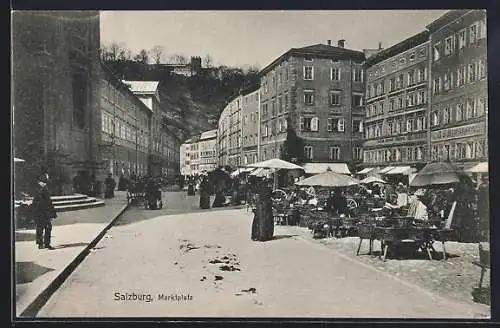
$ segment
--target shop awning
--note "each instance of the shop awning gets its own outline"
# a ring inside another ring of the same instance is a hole
[[[408,175],[408,174],[416,172],[416,169],[409,166],[397,166],[399,167],[395,167],[389,171],[385,172],[385,174],[390,175],[394,175],[399,174]]]
[[[386,167],[380,170],[378,173],[382,174],[386,174],[389,171],[395,168],[393,166],[389,166],[387,167]]]
[[[489,162],[482,162],[466,170],[466,172],[473,173],[488,173],[488,168],[489,170],[488,163]]]
[[[306,174],[319,174],[325,172],[329,170],[335,173],[342,174],[351,174],[351,173],[346,163],[307,163],[303,166]]]
[[[364,169],[356,173],[359,174],[366,174],[372,171],[374,168],[364,168]]]

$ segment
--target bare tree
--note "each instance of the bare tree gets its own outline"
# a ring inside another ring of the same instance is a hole
[[[120,45],[116,42],[112,42],[107,46],[108,50],[108,55],[110,60],[117,60],[120,50]]]
[[[147,51],[144,49],[142,49],[134,58],[135,61],[145,64],[149,63],[149,57]]]
[[[203,59],[203,62],[206,68],[208,68],[212,67],[213,63],[213,61],[212,57],[208,54],[207,53]]]
[[[186,64],[188,63],[188,59],[185,56],[177,54],[176,54],[169,56],[169,62],[174,63],[172,64],[177,64],[181,65]]]
[[[156,45],[149,51],[151,59],[155,64],[160,64],[163,57],[164,49],[164,47],[160,45]]]
[[[123,43],[121,43],[117,46],[119,46],[118,53],[118,59],[124,61],[131,60],[132,56],[132,54],[131,50],[127,48],[127,46]]]

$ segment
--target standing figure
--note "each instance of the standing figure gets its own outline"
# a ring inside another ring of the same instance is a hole
[[[201,180],[200,185],[200,209],[209,209],[210,207],[210,195],[209,188],[208,179],[205,175]]]
[[[189,178],[188,184],[187,195],[190,196],[194,196],[195,194],[195,184],[193,178],[191,178],[193,177]]]
[[[55,209],[53,205],[47,185],[48,181],[46,176],[41,176],[38,181],[40,188],[34,197],[30,210],[36,226],[36,242],[39,249],[47,248],[48,249],[54,249],[51,245],[51,232],[52,228],[51,219],[57,217]]]
[[[272,209],[272,202],[271,198],[272,190],[269,185],[269,181],[263,181],[259,189],[257,205],[256,209],[254,213],[254,218],[252,224],[252,228],[251,239],[255,241],[267,241],[273,239],[274,229],[274,223]]]
[[[105,190],[104,197],[107,198],[114,198],[114,192],[116,184],[116,183],[112,176],[112,173],[109,173],[107,178],[106,178],[104,182],[105,186]]]

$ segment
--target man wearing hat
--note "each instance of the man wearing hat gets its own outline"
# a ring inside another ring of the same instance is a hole
[[[34,197],[31,207],[31,211],[36,227],[36,242],[39,249],[47,248],[48,249],[55,249],[50,245],[51,237],[51,232],[52,228],[51,219],[57,217],[50,195],[49,191],[47,187],[48,181],[47,175],[41,175],[38,180],[38,184],[40,188]]]

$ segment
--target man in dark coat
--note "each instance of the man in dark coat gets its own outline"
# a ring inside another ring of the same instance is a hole
[[[272,190],[269,184],[269,181],[263,181],[259,189],[258,199],[257,203],[257,207],[254,213],[254,218],[252,224],[252,228],[251,239],[255,241],[267,241],[273,239],[274,229],[274,222],[272,210],[272,199],[271,201]]]
[[[114,196],[114,192],[116,185],[116,183],[112,176],[112,173],[109,173],[107,178],[106,178],[104,182],[105,186],[105,190],[104,197],[107,198],[113,198]]]
[[[54,249],[51,245],[51,232],[52,228],[51,219],[57,217],[55,209],[53,205],[47,185],[48,181],[46,176],[40,176],[38,183],[40,187],[34,197],[31,207],[31,213],[36,226],[36,242],[39,249],[47,248],[51,250]]]

